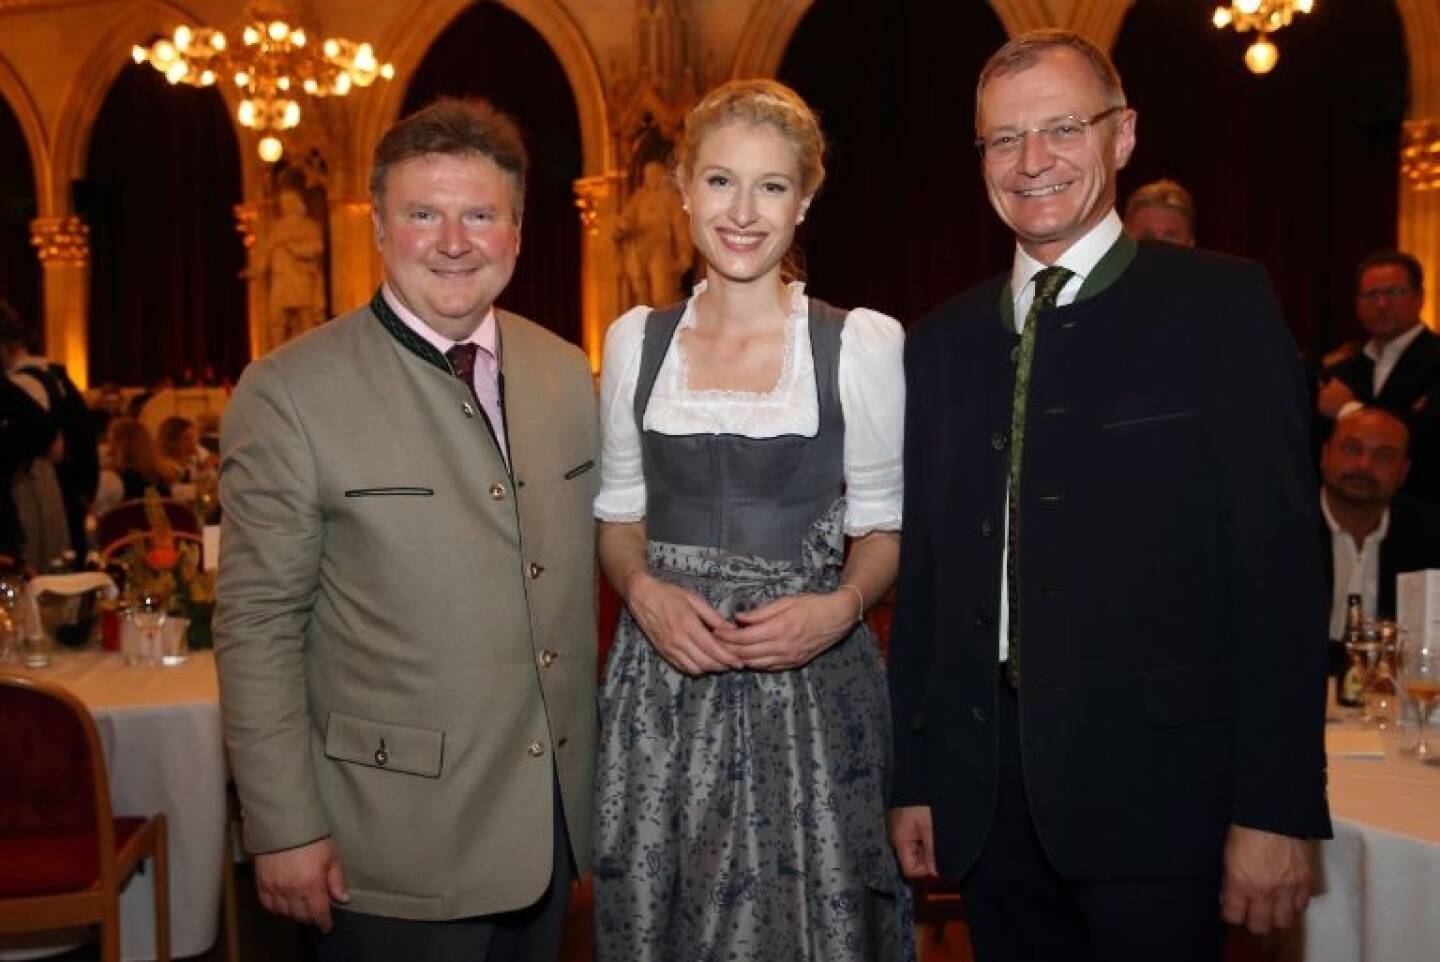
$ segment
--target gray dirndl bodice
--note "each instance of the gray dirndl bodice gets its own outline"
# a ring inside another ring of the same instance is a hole
[[[646,321],[634,405],[647,493],[646,527],[649,540],[675,544],[714,547],[727,553],[779,560],[799,560],[806,533],[844,493],[844,418],[838,390],[838,366],[845,313],[813,297],[809,299],[809,335],[818,396],[819,430],[814,438],[791,435],[760,439],[731,435],[668,435],[644,429],[644,415],[661,366],[685,310],[684,303],[651,312]]]

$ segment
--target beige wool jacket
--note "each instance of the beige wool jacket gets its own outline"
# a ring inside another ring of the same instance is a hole
[[[589,862],[595,733],[595,579],[592,504],[598,485],[598,432],[590,365],[579,350],[524,318],[498,311],[511,473],[463,383],[387,328],[368,307],[333,321],[248,366],[224,415],[220,488],[224,518],[215,633],[226,743],[244,811],[246,845],[257,854],[294,847],[328,836],[337,841],[355,911],[407,919],[438,920],[494,913],[529,905],[546,890],[551,872],[554,785],[557,772],[571,848],[582,872]]]

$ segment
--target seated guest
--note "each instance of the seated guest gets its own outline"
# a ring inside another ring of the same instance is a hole
[[[1440,338],[1423,327],[1420,314],[1424,299],[1423,272],[1420,263],[1410,254],[1383,250],[1361,260],[1356,272],[1356,313],[1370,338],[1361,349],[1322,371],[1316,405],[1322,435],[1338,416],[1364,404],[1386,409],[1401,419],[1409,429],[1411,468],[1402,489],[1406,494],[1440,504]]]
[[[94,512],[98,517],[121,501],[142,498],[149,487],[154,487],[162,497],[170,497],[170,486],[176,479],[170,467],[164,463],[153,439],[143,424],[131,418],[117,418],[112,422],[110,432],[110,453],[111,467],[103,472],[95,500]]]
[[[1360,594],[1367,617],[1394,618],[1396,609],[1396,576],[1403,572],[1440,566],[1440,507],[1396,493],[1410,470],[1408,429],[1402,420],[1382,408],[1364,407],[1340,417],[1322,450],[1321,466],[1322,480],[1321,505],[1330,536],[1323,540],[1331,559],[1325,570],[1332,577],[1330,635],[1335,640],[1344,635],[1348,594]]]
[[[1126,232],[1137,240],[1148,239],[1165,241],[1191,247],[1195,246],[1194,226],[1196,213],[1192,197],[1185,188],[1173,180],[1162,179],[1145,185],[1133,192],[1127,201],[1123,225]]]
[[[216,466],[216,457],[200,444],[198,431],[195,424],[187,418],[172,416],[161,423],[157,438],[160,453],[171,476],[178,481],[194,483],[199,475],[208,471],[213,472]]]

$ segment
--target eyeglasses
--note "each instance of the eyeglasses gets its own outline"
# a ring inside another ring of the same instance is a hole
[[[1090,127],[1128,108],[1124,105],[1114,105],[1087,119],[1069,115],[1055,119],[1044,126],[1021,129],[1004,129],[988,135],[976,138],[975,144],[982,158],[991,162],[1012,158],[1021,152],[1026,136],[1039,133],[1049,150],[1059,152],[1073,149],[1084,143]]]
[[[1413,292],[1412,287],[1401,285],[1368,289],[1357,293],[1357,297],[1364,301],[1372,303],[1378,302],[1382,297],[1391,301],[1411,296]]]

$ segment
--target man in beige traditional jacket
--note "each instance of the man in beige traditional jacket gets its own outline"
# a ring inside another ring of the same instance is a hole
[[[375,228],[387,278],[369,305],[279,349],[248,367],[225,414],[220,493],[225,515],[216,632],[225,732],[263,905],[319,929],[322,959],[539,960],[556,958],[570,882],[588,863],[593,779],[595,642],[592,505],[596,487],[597,428],[590,371],[582,352],[523,318],[493,308],[518,257],[526,157],[514,124],[481,101],[443,101],[398,123],[377,146],[371,183]]]

